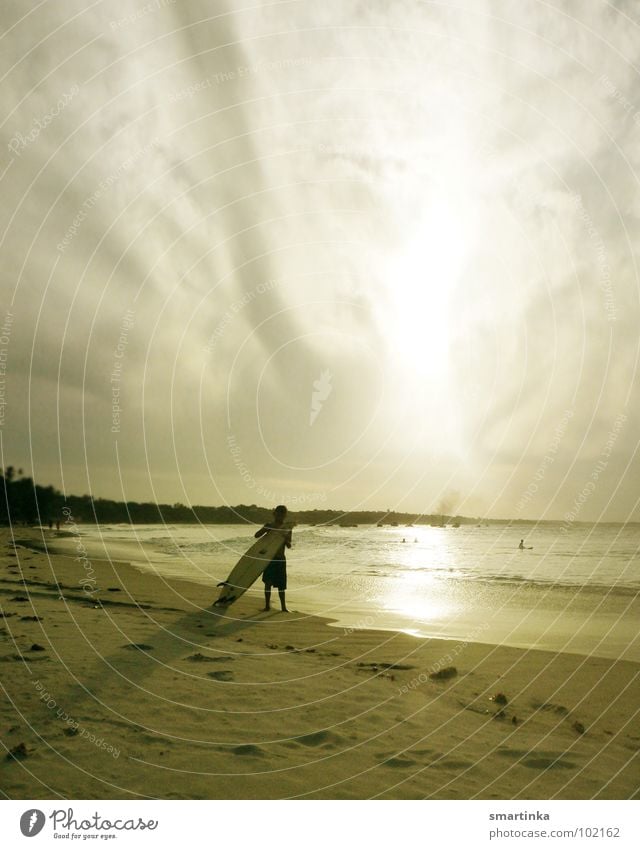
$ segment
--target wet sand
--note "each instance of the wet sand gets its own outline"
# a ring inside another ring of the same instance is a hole
[[[208,608],[217,592],[195,583],[165,580],[122,563],[34,551],[38,531],[15,531],[15,549],[8,529],[0,532],[0,742],[0,788],[6,798],[408,798],[468,799],[635,798],[640,797],[640,665],[632,662],[436,639],[417,639],[397,632],[338,629],[303,611],[259,613],[260,594],[248,596],[221,615]]]

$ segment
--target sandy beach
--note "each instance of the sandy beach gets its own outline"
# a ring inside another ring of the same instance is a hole
[[[0,793],[10,799],[70,798],[249,799],[277,798],[514,799],[640,798],[639,664],[625,661],[445,640],[425,640],[387,631],[345,630],[297,609],[293,590],[289,614],[259,612],[260,597],[250,594],[221,615],[208,608],[215,596],[208,587],[185,581],[169,581],[141,572],[126,563],[91,560],[91,571],[75,557],[35,551],[40,531],[16,529],[0,534],[0,662],[2,671]],[[42,532],[54,544],[56,532]]]

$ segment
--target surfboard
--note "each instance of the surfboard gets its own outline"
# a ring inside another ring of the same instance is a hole
[[[276,554],[282,545],[284,536],[292,530],[292,523],[285,523],[281,528],[270,530],[263,536],[257,540],[239,560],[226,580],[217,585],[221,587],[220,595],[213,605],[215,607],[222,607],[229,606],[245,593],[263,572]]]

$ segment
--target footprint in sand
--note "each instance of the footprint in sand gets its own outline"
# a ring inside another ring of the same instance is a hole
[[[234,662],[234,656],[222,656],[212,657],[204,655],[200,653],[196,653],[192,655],[187,657],[186,660],[193,662],[210,662],[214,663],[221,662]]]
[[[552,768],[568,769],[572,769],[576,768],[576,764],[567,760],[563,760],[564,753],[555,751],[545,750],[534,751],[523,749],[498,748],[497,754],[517,761],[527,768],[544,770]]]
[[[149,651],[153,650],[153,646],[146,644],[142,643],[138,644],[134,643],[129,643],[122,647],[131,650]]]
[[[230,670],[220,670],[207,673],[207,676],[216,680],[223,681],[232,681],[234,678],[233,672]]]
[[[336,734],[325,730],[321,730],[298,738],[293,743],[299,745],[303,745],[309,747],[315,747],[322,746],[331,748],[335,748],[341,740]]]
[[[232,748],[231,752],[236,755],[243,756],[264,757],[264,752],[257,746],[250,744],[245,744],[247,745],[242,745]]]
[[[568,715],[569,711],[565,706],[553,703],[546,703],[532,702],[532,706],[537,710],[556,713],[564,716]]]
[[[417,763],[409,758],[398,757],[394,757],[384,761],[379,765],[394,768],[405,768],[413,766]]]
[[[9,761],[14,760],[21,760],[27,757],[29,753],[24,743],[20,743],[9,751],[5,758],[5,760]]]

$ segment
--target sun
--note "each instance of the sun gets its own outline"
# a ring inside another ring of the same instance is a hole
[[[468,227],[465,218],[446,195],[440,194],[430,201],[417,222],[407,222],[407,237],[388,259],[385,277],[389,310],[384,321],[389,348],[409,373],[435,384],[446,382],[449,377],[449,349],[455,318],[451,310],[451,296],[463,268],[469,245]]]

